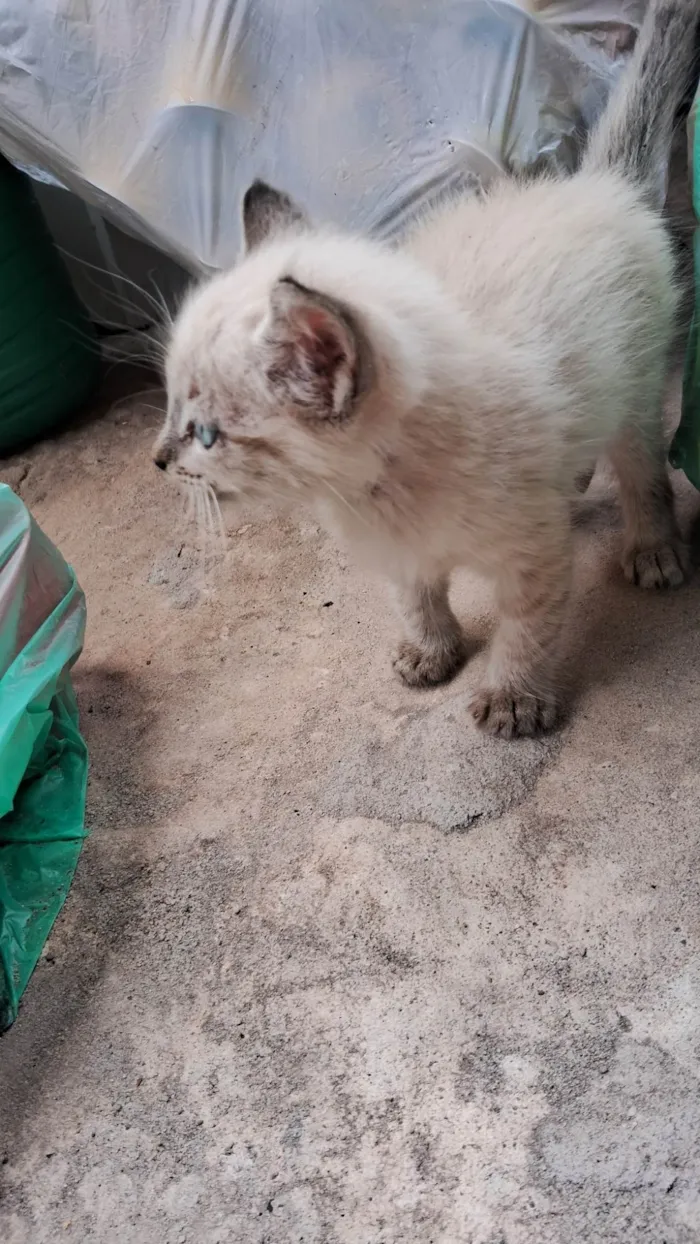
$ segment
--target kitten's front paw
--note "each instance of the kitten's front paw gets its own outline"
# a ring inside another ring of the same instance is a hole
[[[449,680],[459,671],[464,663],[466,654],[462,640],[455,640],[450,645],[436,649],[422,649],[409,641],[400,642],[392,661],[393,668],[404,682],[411,687],[423,688],[433,686]]]
[[[527,694],[509,687],[497,688],[484,688],[477,690],[470,703],[470,710],[477,725],[483,732],[505,739],[534,735],[550,730],[556,723],[558,709],[556,699],[550,694]]]
[[[633,549],[624,555],[622,564],[626,579],[644,589],[662,589],[679,587],[685,580],[689,563],[687,551],[681,540],[665,542],[652,549]]]

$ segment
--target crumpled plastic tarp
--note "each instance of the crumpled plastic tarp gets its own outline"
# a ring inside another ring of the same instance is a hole
[[[78,715],[69,672],[82,647],[86,614],[84,597],[69,566],[34,522],[23,503],[7,485],[0,485],[0,1032],[15,1019],[20,997],[41,953],[46,938],[68,892],[83,841],[87,762],[87,748],[78,728]]]
[[[643,12],[645,0],[0,0],[0,147],[15,162],[46,173],[104,211],[116,224],[151,242],[195,272],[231,264],[239,250],[239,203],[254,177],[268,179],[297,197],[317,219],[390,235],[423,203],[449,186],[485,182],[503,170],[528,171],[547,163],[566,170],[576,161],[577,140],[603,105],[616,67]]]

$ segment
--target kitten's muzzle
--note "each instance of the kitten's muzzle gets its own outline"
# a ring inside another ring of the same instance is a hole
[[[170,439],[164,436],[162,436],[157,439],[153,448],[153,462],[158,469],[165,471],[170,464],[176,457],[176,448]]]

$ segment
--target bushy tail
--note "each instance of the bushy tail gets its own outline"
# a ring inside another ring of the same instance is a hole
[[[615,169],[641,187],[651,204],[661,210],[665,197],[668,165],[677,111],[692,84],[697,62],[697,38],[700,27],[700,0],[650,0],[632,55],[598,123],[593,130],[581,167],[587,171]]]

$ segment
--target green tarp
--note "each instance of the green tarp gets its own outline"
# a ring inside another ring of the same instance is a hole
[[[77,709],[68,671],[81,650],[85,625],[85,600],[73,573],[34,522],[21,500],[6,486],[0,485],[0,1032],[16,1018],[19,1001],[70,886],[85,834],[84,815],[88,753],[78,727]]]

